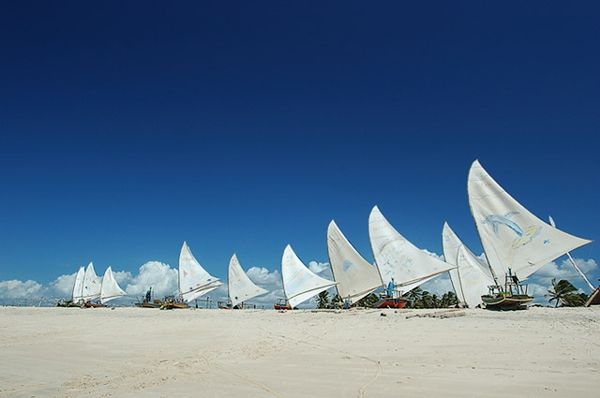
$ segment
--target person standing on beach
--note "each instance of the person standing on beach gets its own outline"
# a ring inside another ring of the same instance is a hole
[[[392,277],[390,282],[388,283],[387,288],[387,296],[390,298],[394,298],[394,294],[395,286],[394,278]]]

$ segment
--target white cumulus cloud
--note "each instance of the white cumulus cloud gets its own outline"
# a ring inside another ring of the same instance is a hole
[[[77,272],[69,275],[62,275],[49,284],[47,291],[47,294],[54,297],[71,297]]]
[[[0,281],[0,298],[6,299],[10,299],[31,298],[36,296],[40,296],[44,292],[44,287],[39,283],[32,280],[23,281],[17,280],[9,280],[5,281]]]
[[[160,297],[176,293],[178,284],[178,273],[177,269],[172,268],[167,264],[156,261],[151,261],[144,264],[140,267],[137,275],[133,277],[127,273],[117,272],[116,278],[118,282],[120,277],[124,283],[129,276],[130,280],[124,290],[131,296],[143,296],[150,286],[156,297]]]
[[[560,263],[552,262],[546,265],[532,275],[539,282],[544,282],[549,284],[553,278],[559,279],[567,279],[574,283],[579,283],[581,278],[579,274],[572,265],[568,259],[563,259]],[[598,266],[594,259],[585,259],[577,258],[573,260],[584,274],[591,274],[597,270]]]

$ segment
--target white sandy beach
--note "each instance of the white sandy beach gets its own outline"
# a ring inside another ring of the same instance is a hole
[[[0,311],[0,396],[5,397],[230,397],[337,397],[442,396],[503,397],[508,396],[597,397],[600,389],[600,308],[560,309],[533,308],[527,311],[498,313],[467,309],[465,316],[443,319],[406,317],[428,311],[393,311],[361,310],[340,313],[301,311],[282,313],[270,310],[239,311],[211,310],[186,310],[166,311],[132,308],[102,309],[2,307]]]

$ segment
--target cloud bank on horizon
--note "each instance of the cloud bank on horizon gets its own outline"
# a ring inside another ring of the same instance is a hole
[[[142,297],[150,286],[154,290],[155,297],[160,297],[177,294],[178,284],[178,270],[167,264],[157,261],[149,261],[139,267],[137,274],[124,271],[114,271],[115,277],[120,286],[127,292],[128,296],[119,301],[130,302]],[[58,276],[55,280],[45,285],[33,280],[10,280],[0,281],[0,303],[33,305],[40,304],[51,304],[53,300],[71,297],[76,272],[71,274]],[[544,266],[527,280],[530,294],[535,295],[535,303],[545,303],[547,291],[551,286],[552,279],[567,279],[577,287],[585,287],[579,275],[566,258],[559,262],[552,262]],[[247,273],[251,280],[268,291],[269,293],[251,300],[251,303],[268,308],[279,299],[284,297],[280,271],[258,266],[248,268]],[[427,290],[434,294],[440,295],[453,290],[448,274],[443,274],[421,285],[422,289]],[[328,262],[321,262],[314,260],[308,262],[307,266],[312,271],[327,279],[333,280],[332,272]],[[586,275],[596,275],[600,269],[594,259],[575,258],[576,263]],[[223,285],[208,295],[213,303],[219,301],[227,301],[227,284],[225,280]],[[428,254],[443,260],[443,255],[424,250]],[[316,299],[314,298],[301,307],[310,307],[315,305]],[[330,288],[330,296],[336,293],[335,288]],[[582,291],[588,293],[586,288],[580,289]]]

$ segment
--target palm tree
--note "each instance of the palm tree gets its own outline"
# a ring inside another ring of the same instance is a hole
[[[329,295],[327,291],[322,291],[324,292],[319,293],[317,303],[317,308],[322,309],[330,308],[330,306]]]
[[[440,304],[441,307],[446,308],[455,306],[459,303],[458,302],[456,294],[452,291],[449,291],[443,295]]]
[[[575,301],[573,296],[578,296],[577,291],[578,289],[574,286],[567,280],[561,280],[556,283],[556,279],[552,279],[552,290],[548,290],[549,301],[550,303],[555,302],[555,308],[559,306],[559,304],[566,305]]]
[[[379,301],[379,297],[375,294],[374,293],[370,293],[370,294],[364,297],[355,303],[355,306],[359,307],[372,308],[373,308],[378,301]]]
[[[583,293],[574,293],[567,295],[564,299],[563,306],[570,307],[579,307],[585,305],[585,304],[589,298],[587,294]]]
[[[421,308],[432,308],[433,306],[431,293],[429,291],[423,290],[421,294],[420,307]]]
[[[342,308],[343,304],[343,300],[342,297],[338,294],[336,294],[331,301],[331,306],[334,308]]]
[[[421,301],[423,293],[423,291],[420,287],[416,287],[404,295],[404,296],[409,302],[411,307],[417,308],[417,304]]]

